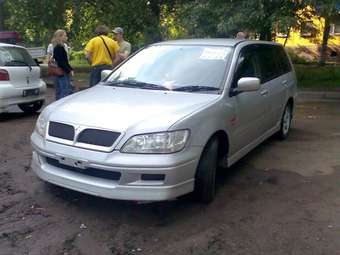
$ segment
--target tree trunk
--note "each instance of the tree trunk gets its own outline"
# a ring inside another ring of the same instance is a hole
[[[2,0],[0,0],[0,31],[5,30],[4,23],[4,1]]]
[[[284,42],[284,47],[285,47],[290,35],[290,33],[291,27],[288,27],[288,30],[287,35]]]
[[[153,31],[152,42],[157,42],[162,40],[162,36],[160,30],[160,21],[161,17],[160,16],[161,12],[160,5],[161,5],[160,0],[150,0],[149,3],[150,9],[153,17],[154,23],[153,25],[155,30]]]
[[[323,33],[323,37],[322,44],[320,50],[319,65],[324,65],[326,61],[327,47],[329,37],[330,27],[330,23],[329,18],[325,18],[325,25]]]
[[[265,26],[260,32],[260,40],[271,41],[272,39],[272,34],[271,27],[267,27]]]

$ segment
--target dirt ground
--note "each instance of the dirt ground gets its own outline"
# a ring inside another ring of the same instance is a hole
[[[15,108],[0,116],[0,254],[85,255],[162,254],[166,255],[245,254],[295,255],[308,254],[340,255],[340,102],[306,102],[297,104],[293,127],[289,140],[282,142],[271,138],[256,149],[234,166],[219,175],[219,185],[216,200],[210,205],[198,204],[186,199],[144,204],[132,202],[109,200],[87,195],[46,184],[37,178],[30,168],[31,155],[30,136],[38,115],[25,115]],[[49,89],[48,93],[51,100],[53,90]]]

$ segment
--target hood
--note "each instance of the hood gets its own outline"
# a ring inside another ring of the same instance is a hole
[[[65,98],[56,102],[51,105],[52,110],[48,120],[64,122],[87,126],[107,129],[122,132],[132,128],[150,132],[166,130],[176,122],[191,113],[217,99],[221,95],[164,91],[128,88],[114,87],[98,85],[92,88]]]

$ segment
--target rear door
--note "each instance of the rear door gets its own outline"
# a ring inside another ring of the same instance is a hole
[[[39,67],[29,54],[26,49],[20,47],[10,46],[2,46],[0,49],[0,68],[6,70],[9,74],[10,83],[17,88],[24,88],[38,86],[40,81],[40,69]]]
[[[262,85],[266,90],[268,92],[267,96],[269,104],[268,109],[268,119],[267,128],[269,129],[277,125],[281,118],[282,113],[285,103],[287,99],[287,88],[291,79],[289,77],[289,72],[291,72],[291,67],[289,63],[285,53],[282,47],[276,45],[262,44],[257,52],[260,66],[261,76],[261,81]]]

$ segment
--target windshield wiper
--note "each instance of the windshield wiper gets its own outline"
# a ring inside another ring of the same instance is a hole
[[[219,88],[206,86],[193,85],[191,86],[187,86],[179,87],[172,90],[175,91],[183,91],[187,92],[204,91],[215,91],[219,90]]]
[[[26,66],[28,66],[30,71],[32,70],[32,69],[31,65],[24,61],[18,60],[12,60],[8,62],[7,61],[5,65],[8,66],[7,64],[13,63],[17,63],[24,64]]]
[[[106,82],[105,84],[110,86],[127,87],[137,88],[146,89],[165,90],[169,90],[167,87],[160,85],[149,83],[133,80],[125,80],[121,81],[114,81]]]
[[[137,87],[136,84],[131,83],[127,81],[106,81],[108,82],[104,82],[104,84],[109,86],[124,87]]]

